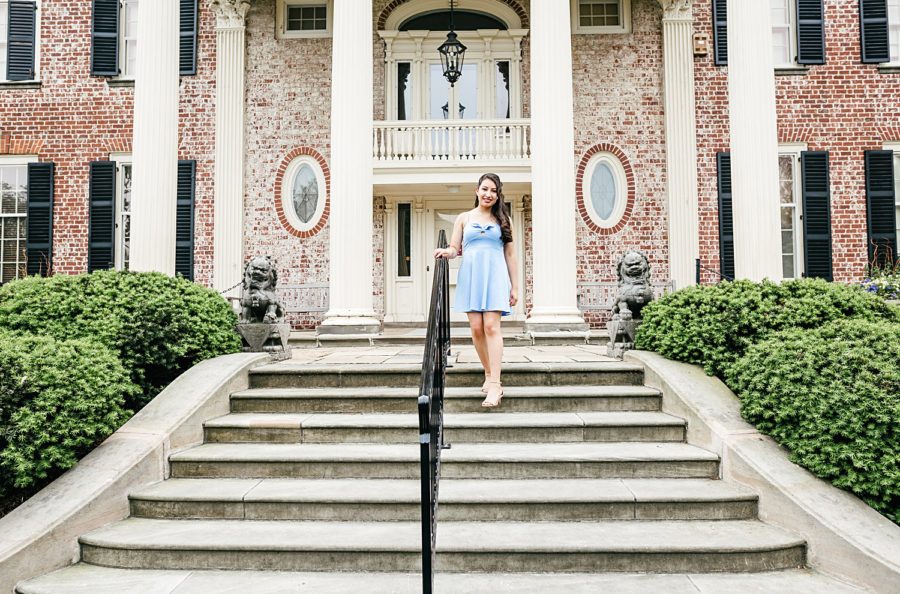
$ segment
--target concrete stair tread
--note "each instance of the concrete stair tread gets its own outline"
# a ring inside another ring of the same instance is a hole
[[[518,427],[616,427],[641,426],[673,426],[680,427],[686,424],[683,419],[660,412],[632,412],[626,411],[554,413],[509,413],[492,411],[492,413],[447,413],[443,420],[446,428],[493,427],[513,428]],[[409,414],[395,413],[376,413],[362,414],[340,413],[234,413],[213,419],[203,424],[207,428],[261,428],[298,429],[304,427],[383,428],[418,428],[418,416],[412,410]]]
[[[416,594],[421,592],[421,575],[417,573],[385,573],[185,570],[154,570],[110,568],[81,563],[20,584],[18,594],[195,594],[280,594],[304,592],[323,594],[341,594],[364,587],[366,592],[390,592],[398,594]],[[491,573],[472,574],[440,573],[435,575],[435,590],[441,592],[544,594],[548,592],[564,592],[574,594],[593,594],[597,592],[615,592],[619,594],[642,594],[648,592],[664,592],[668,594],[759,594],[765,592],[789,592],[793,594],[857,594],[864,591],[824,575],[806,570],[786,570],[760,573],[677,574]]]
[[[298,363],[290,360],[281,362],[263,365],[250,370],[250,375],[273,374],[296,374],[311,375],[327,373],[373,374],[402,373],[421,371],[421,362],[377,364],[369,363],[323,364]],[[545,373],[568,372],[597,372],[618,371],[643,372],[643,366],[619,361],[600,361],[598,362],[582,362],[550,363],[546,362],[506,363],[503,367],[504,374],[541,372]],[[462,373],[483,372],[483,367],[478,363],[457,363],[447,369],[448,376]]]
[[[398,398],[409,397],[412,403],[410,408],[415,411],[415,401],[419,394],[418,386],[392,388],[388,387],[280,388],[253,388],[234,392],[230,397],[238,399],[259,398],[304,398],[327,399],[377,398]],[[626,385],[614,386],[504,386],[504,398],[537,398],[556,397],[561,398],[619,396],[660,396],[659,390],[646,386]],[[479,387],[448,387],[445,391],[445,399],[476,397],[484,399]]]
[[[655,461],[667,460],[717,462],[719,456],[706,450],[684,443],[659,442],[568,442],[564,443],[459,443],[442,453],[442,461],[447,463],[460,462],[556,462]],[[170,456],[170,462],[295,462],[315,461],[330,462],[419,462],[419,443],[399,444],[327,444],[211,443],[197,446]]]
[[[532,503],[563,504],[581,502],[688,502],[755,501],[758,497],[750,490],[735,484],[709,479],[569,479],[539,480],[492,480],[442,479],[440,485],[440,504],[469,503]],[[418,503],[420,499],[420,484],[419,480],[371,479],[169,479],[133,492],[129,498],[150,501],[179,501],[310,502],[349,502]]]
[[[442,522],[437,532],[437,548],[439,552],[577,553],[581,552],[644,553],[721,553],[768,551],[804,546],[804,541],[790,532],[755,520],[723,521],[625,521],[580,522],[576,531],[571,522]],[[82,544],[102,548],[139,550],[230,551],[421,551],[421,524],[417,522],[347,522],[200,520],[166,520],[130,518],[90,532],[79,539]]]

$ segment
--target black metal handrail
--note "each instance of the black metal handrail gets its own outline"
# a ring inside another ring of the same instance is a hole
[[[430,305],[418,403],[421,483],[422,567],[423,593],[429,594],[433,591],[436,532],[436,518],[440,472],[440,451],[451,447],[443,442],[443,402],[446,371],[450,345],[449,302],[449,265],[446,258],[436,259]],[[445,231],[440,230],[437,247],[446,249],[447,243]]]

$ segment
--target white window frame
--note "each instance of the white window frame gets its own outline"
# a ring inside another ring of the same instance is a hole
[[[332,36],[333,26],[333,0],[277,0],[276,11],[276,39],[285,39],[322,38],[328,38]],[[326,30],[299,31],[287,31],[287,6],[320,6],[325,5],[326,9]]]
[[[113,78],[117,80],[127,80],[131,81],[135,80],[135,72],[131,72],[127,69],[128,59],[127,41],[130,39],[126,37],[127,15],[126,4],[134,4],[140,14],[140,0],[119,0],[120,9],[119,14],[118,41],[117,48],[120,74]],[[134,53],[137,55],[139,48],[137,38],[137,32],[135,31]],[[135,59],[135,71],[137,67],[136,57]]]
[[[601,229],[610,229],[615,227],[623,218],[628,202],[629,190],[627,178],[623,164],[615,155],[609,152],[597,152],[586,164],[582,180],[582,196],[586,210],[592,222]],[[607,164],[612,172],[616,187],[616,202],[613,210],[608,218],[603,219],[594,207],[591,192],[591,183],[594,174],[601,163]]]
[[[290,225],[299,232],[308,232],[315,228],[323,216],[327,197],[326,183],[323,169],[318,160],[308,155],[298,155],[289,164],[282,179],[281,198],[282,209]],[[308,223],[304,223],[297,214],[293,204],[293,187],[295,176],[302,165],[310,165],[316,177],[319,194],[315,211]]]
[[[797,62],[797,54],[798,54],[797,41],[796,0],[784,0],[787,4],[787,15],[788,41],[789,61],[782,63],[775,63],[774,58],[774,39],[775,25],[771,24],[772,30],[772,39],[769,50],[772,55],[773,65],[775,69],[803,69],[805,67]],[[771,20],[771,2],[775,0],[769,0],[770,4],[770,22]]]
[[[900,141],[896,142],[888,142],[883,144],[883,150],[889,151],[893,152],[895,204],[895,224],[898,240],[898,246],[900,246]],[[895,263],[900,262],[900,254],[894,254]]]
[[[802,278],[805,273],[805,264],[803,214],[802,175],[801,153],[807,151],[807,145],[800,143],[794,144],[783,144],[778,146],[778,157],[787,156],[792,158],[794,175],[793,184],[793,225],[794,235],[793,239],[794,257],[794,276],[789,278]],[[781,213],[782,203],[779,196],[779,222],[781,219]],[[781,250],[781,229],[779,235],[779,250]]]
[[[122,219],[124,202],[124,173],[123,166],[127,165],[132,168],[132,176],[133,174],[133,161],[131,153],[110,153],[109,160],[116,163],[116,182],[114,212],[115,229],[114,250],[114,268],[117,270],[127,270],[123,261],[124,255],[124,244]],[[131,216],[132,212],[127,213]],[[131,228],[133,232],[133,224]]]
[[[0,27],[0,33],[7,41],[0,47],[3,54],[3,64],[0,70],[0,83],[12,83],[10,84],[36,82],[40,81],[41,45],[41,26],[42,0],[36,0],[35,41],[34,66],[34,77],[28,81],[8,81],[7,74],[8,28],[8,0],[0,0],[0,10],[5,16],[6,22],[4,27]]]
[[[581,26],[580,21],[579,4],[579,0],[570,0],[570,12],[571,16],[572,32],[576,34],[628,34],[632,32],[631,4],[631,0],[618,0],[621,18],[621,22],[619,26]]]
[[[888,9],[888,29],[889,49],[896,45],[897,48],[896,53],[890,56],[891,60],[883,65],[886,66],[900,66],[900,0],[888,0],[889,4]],[[893,10],[893,15],[891,3],[897,5]]]
[[[27,164],[38,162],[38,158],[36,155],[32,156],[20,156],[0,156],[0,166],[22,166],[26,167],[26,180],[27,178]],[[25,213],[4,215],[0,215],[3,218],[21,218],[27,225],[27,206]],[[17,270],[15,279],[22,278],[24,277],[19,275],[20,270]],[[22,264],[23,266],[27,263],[23,260]]]

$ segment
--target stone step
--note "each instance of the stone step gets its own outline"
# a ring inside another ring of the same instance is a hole
[[[627,479],[485,480],[441,479],[438,521],[590,521],[606,519],[657,519],[688,520],[754,519],[757,512],[757,496],[749,490],[719,480],[699,479]],[[130,495],[132,516],[167,519],[321,520],[350,521],[365,518],[370,521],[416,521],[421,517],[419,480],[339,479],[170,479],[139,490]]]
[[[522,413],[505,413],[499,414],[449,413],[444,416],[445,439],[452,443],[492,442],[503,443],[515,442],[530,443],[552,442],[613,441],[683,441],[686,422],[682,419],[659,412]],[[204,424],[205,441],[209,443],[410,443],[416,441],[419,432],[417,415],[411,412],[407,414],[372,414],[236,413],[210,420]]]
[[[781,529],[755,521],[605,521],[580,523],[575,531],[571,523],[444,522],[437,531],[437,571],[494,572],[671,572],[760,571],[801,567],[805,561],[804,541]],[[421,564],[421,527],[419,522],[307,522],[220,520],[164,520],[129,518],[81,536],[83,562],[111,567],[150,569],[256,569],[306,571],[417,571]]]
[[[250,371],[250,388],[341,387],[415,387],[419,385],[422,371],[421,363],[371,364],[304,364],[287,362],[260,366]],[[638,365],[614,361],[606,362],[574,363],[510,363],[503,366],[503,382],[505,386],[616,385],[643,385],[643,368]],[[480,387],[484,380],[484,370],[479,364],[458,364],[447,370],[447,385],[453,387]]]
[[[661,396],[658,390],[643,386],[566,386],[518,387],[504,386],[504,397],[500,409],[489,410],[479,406],[485,397],[479,387],[446,388],[444,404],[446,413],[475,412],[541,412],[659,411]],[[260,388],[234,392],[231,397],[231,410],[237,413],[253,412],[272,413],[409,413],[417,410],[418,386],[402,388]]]
[[[318,594],[341,594],[363,590],[367,592],[390,592],[394,594],[418,594],[423,590],[421,573],[279,572],[197,570],[145,570],[110,568],[81,563],[20,584],[16,592],[20,594],[231,594],[282,594],[298,592],[314,592]],[[626,593],[707,594],[755,594],[766,593],[815,594],[859,594],[864,591],[825,575],[807,570],[795,569],[760,573],[666,574],[504,573],[437,573],[434,581],[435,591],[451,593],[532,594],[563,592],[567,594]]]
[[[715,478],[718,474],[718,456],[707,451],[684,443],[613,443],[500,444],[458,444],[442,453],[442,477],[449,478],[521,479],[526,478]],[[248,444],[204,444],[170,456],[171,477],[182,478],[420,478],[419,444]]]

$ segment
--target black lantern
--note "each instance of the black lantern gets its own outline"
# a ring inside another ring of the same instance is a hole
[[[457,39],[457,35],[454,30],[453,15],[454,1],[450,0],[450,5],[451,12],[450,21],[450,30],[444,43],[438,48],[441,58],[443,70],[443,74],[452,87],[458,79],[462,76],[462,71],[465,52],[467,48]]]

